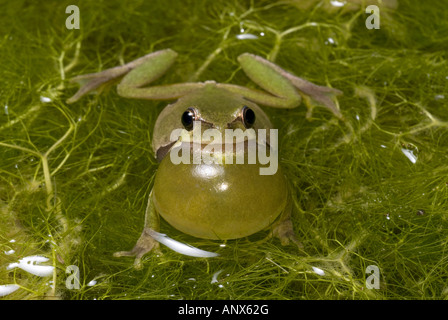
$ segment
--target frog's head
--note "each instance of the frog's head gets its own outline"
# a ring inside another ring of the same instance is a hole
[[[212,83],[208,83],[202,88],[182,97],[174,103],[167,106],[160,114],[155,124],[153,136],[153,150],[158,160],[161,161],[175,142],[171,140],[171,133],[177,129],[186,129],[190,135],[193,135],[193,126],[195,122],[200,122],[201,126],[201,137],[204,130],[211,129],[219,130],[224,138],[226,129],[239,129],[244,130],[248,129],[270,129],[272,126],[267,116],[259,106],[245,99],[239,95],[217,87]],[[269,130],[267,131],[267,141],[269,138]]]

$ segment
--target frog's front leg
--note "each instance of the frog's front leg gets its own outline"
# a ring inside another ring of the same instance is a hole
[[[141,268],[141,258],[147,253],[151,251],[155,251],[161,254],[159,247],[159,243],[150,235],[151,230],[159,231],[159,216],[154,207],[152,197],[152,192],[151,192],[148,199],[148,203],[145,215],[145,225],[142,233],[140,237],[135,245],[132,250],[128,251],[122,251],[114,253],[114,257],[129,256],[135,256],[134,266],[137,268]]]
[[[177,57],[177,53],[169,48],[151,53],[128,63],[124,65],[105,70],[101,72],[82,75],[73,78],[70,82],[76,82],[80,84],[80,88],[75,95],[68,99],[66,103],[74,103],[87,93],[94,92],[101,93],[103,88],[116,82],[121,80],[117,86],[117,91],[120,96],[128,98],[149,99],[153,99],[160,100],[177,98],[204,85],[196,83],[185,83],[170,85],[164,85],[145,88],[142,87],[156,80],[164,74],[172,65]]]
[[[287,245],[291,242],[298,246],[299,250],[303,248],[303,245],[299,241],[294,231],[293,226],[291,219],[292,207],[292,200],[290,196],[288,196],[288,201],[286,206],[278,221],[272,226],[272,230],[268,238],[277,237],[281,241],[282,245]]]
[[[244,53],[238,57],[238,61],[249,78],[270,94],[255,90],[229,84],[220,85],[230,90],[239,93],[248,99],[262,105],[280,108],[294,108],[300,105],[302,98],[309,109],[309,116],[314,106],[313,101],[329,109],[337,118],[342,118],[342,114],[333,100],[333,96],[342,94],[342,92],[336,89],[323,86],[319,86],[296,76],[284,70],[275,64],[258,56],[248,53]]]

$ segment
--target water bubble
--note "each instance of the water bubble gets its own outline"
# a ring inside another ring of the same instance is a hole
[[[88,285],[86,286],[93,286],[97,284],[97,281],[96,280],[92,280],[86,284]]]
[[[170,248],[171,249],[179,253],[190,256],[199,257],[215,257],[219,255],[219,254],[212,252],[207,251],[196,248],[190,245],[185,244],[175,240],[169,237],[165,234],[159,233],[155,231],[150,229],[150,234],[154,239]]]
[[[425,215],[425,211],[421,209],[417,210],[417,213],[415,213],[419,216],[421,216]]]
[[[413,150],[405,149],[407,148],[402,148],[401,150],[404,155],[414,164],[416,163],[417,159],[417,155],[414,154]]]
[[[8,284],[6,285],[0,285],[0,296],[5,296],[14,292],[15,291],[20,288],[18,285],[14,284]]]
[[[40,96],[40,101],[43,103],[48,103],[52,101],[51,98],[43,96]]]
[[[324,43],[327,45],[331,45],[336,46],[337,44],[335,40],[333,38],[329,37]]]
[[[219,275],[223,270],[224,269],[222,269],[218,271],[213,274],[212,278],[211,283],[216,283],[218,282],[217,278]]]
[[[317,274],[321,276],[324,276],[325,274],[325,272],[321,269],[316,267],[312,267],[313,271]]]
[[[52,275],[54,270],[54,266],[42,265],[38,265],[42,262],[46,262],[50,259],[42,256],[36,255],[34,256],[30,256],[22,258],[18,262],[9,264],[6,269],[9,270],[16,268],[19,268],[25,271],[37,276],[44,277]]]
[[[254,39],[258,39],[258,36],[253,34],[240,34],[236,35],[236,38],[240,40]]]
[[[341,7],[345,5],[345,2],[335,0],[331,0],[330,3],[332,6],[337,7]]]

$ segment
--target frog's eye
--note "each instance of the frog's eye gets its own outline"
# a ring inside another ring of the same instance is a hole
[[[246,106],[244,106],[242,110],[242,121],[244,125],[247,129],[252,127],[254,125],[256,118],[255,114],[253,110]]]
[[[186,130],[191,131],[193,128],[194,121],[195,121],[197,117],[196,114],[195,110],[193,108],[189,108],[182,114],[181,121]]]

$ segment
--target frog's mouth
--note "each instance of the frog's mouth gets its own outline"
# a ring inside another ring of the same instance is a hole
[[[241,142],[225,143],[219,143],[211,141],[210,143],[200,143],[176,141],[161,147],[157,151],[157,159],[159,162],[163,160],[165,156],[171,152],[188,152],[189,156],[199,155],[217,158],[222,157],[229,157],[236,158],[240,157],[247,160],[251,159],[251,155],[256,157],[260,149],[264,150],[264,155],[265,153],[268,157],[274,150],[269,143],[263,140],[247,139]]]
[[[244,141],[229,143],[216,142],[212,140],[210,141],[206,141],[202,140],[201,143],[198,143],[186,141],[181,141],[182,139],[175,141],[169,143],[163,146],[159,147],[156,152],[156,158],[158,162],[161,162],[170,151],[175,148],[181,148],[185,150],[190,149],[190,152],[197,151],[208,153],[214,152],[218,153],[218,151],[235,153],[236,152],[248,152],[250,146],[251,147],[266,148],[270,150],[271,148],[270,144],[265,140],[257,139],[255,136],[250,138],[246,138]]]
[[[170,150],[176,142],[177,141],[175,141],[166,145],[159,147],[156,152],[156,160],[159,162],[161,162],[169,152]]]

